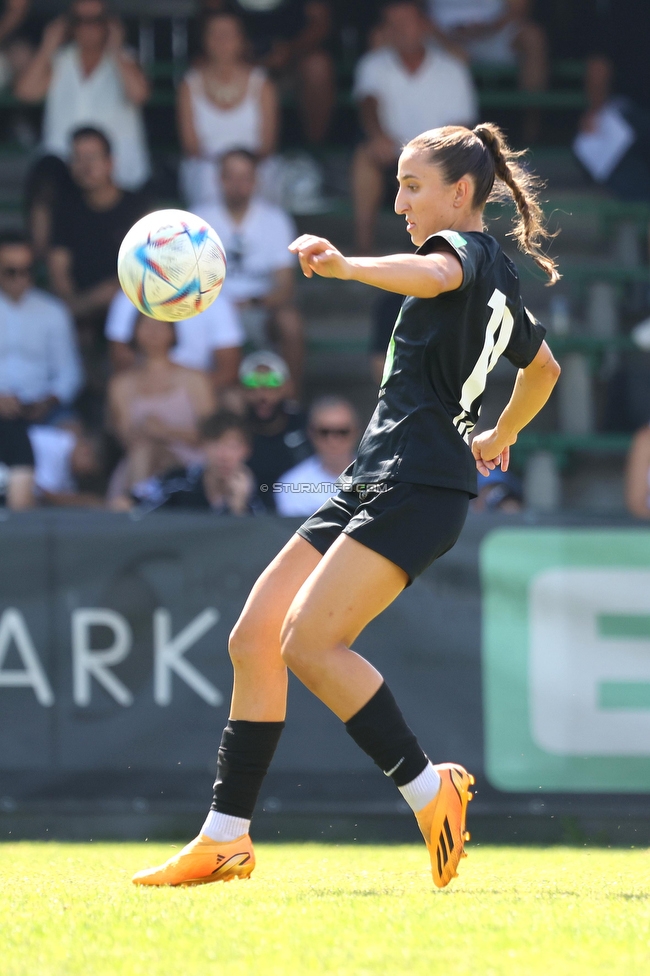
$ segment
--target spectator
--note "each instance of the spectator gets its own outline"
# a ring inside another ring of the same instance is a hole
[[[422,131],[449,124],[471,124],[477,116],[477,101],[470,73],[464,63],[450,54],[428,44],[429,25],[415,0],[389,0],[383,11],[382,33],[386,46],[370,51],[360,59],[356,69],[354,95],[359,104],[360,120],[367,139],[356,150],[353,162],[352,178],[357,248],[363,253],[372,251],[375,218],[386,191],[386,176],[394,183],[394,171],[401,146]]]
[[[359,421],[355,410],[347,400],[337,397],[322,397],[314,402],[309,412],[308,432],[316,454],[304,460],[282,475],[279,480],[282,490],[276,493],[275,501],[278,514],[284,516],[309,516],[332,495],[338,492],[337,482],[343,471],[352,463],[359,436]]]
[[[244,336],[236,309],[222,293],[209,308],[188,320],[175,321],[175,326],[178,340],[170,355],[170,360],[179,365],[206,373],[210,379],[215,393],[236,384]],[[117,371],[134,366],[136,360],[136,351],[133,344],[133,334],[139,312],[120,289],[111,302],[106,320],[105,335],[109,342],[112,364]]]
[[[472,512],[499,512],[505,514],[517,514],[523,509],[523,490],[520,480],[510,472],[504,472],[498,467],[487,476],[478,474],[478,495],[471,503]]]
[[[214,396],[206,375],[171,362],[169,353],[177,341],[173,323],[159,321],[140,315],[135,326],[135,343],[143,358],[141,362],[113,377],[109,384],[109,408],[112,425],[127,454],[114,473],[109,490],[110,498],[123,494],[135,484],[170,468],[200,462],[202,458],[198,443],[198,423],[214,411]]]
[[[650,519],[650,425],[646,425],[635,434],[628,457],[626,475],[625,491],[627,508],[630,513],[638,518]]]
[[[275,150],[278,131],[278,105],[275,87],[262,68],[249,66],[245,59],[246,39],[240,19],[227,12],[206,13],[203,29],[204,59],[185,76],[179,87],[177,111],[180,140],[186,158],[181,166],[181,181],[185,198],[192,207],[202,202],[219,200],[220,191],[216,164],[227,151],[243,147],[263,159]]]
[[[201,216],[212,225],[221,238],[228,256],[228,271],[222,292],[238,306],[247,335],[255,344],[263,344],[267,334],[277,340],[282,355],[288,365],[294,386],[294,395],[299,397],[302,378],[304,347],[302,318],[294,302],[294,257],[287,249],[297,233],[292,220],[283,210],[256,197],[256,162],[254,156],[243,150],[234,150],[224,155],[221,172],[223,203],[203,206],[200,210]]]
[[[44,504],[68,507],[86,507],[99,508],[104,507],[104,486],[101,443],[99,438],[88,434],[74,425],[63,427],[34,425],[29,428],[29,436],[35,460],[34,482],[38,499]]]
[[[242,362],[239,374],[245,397],[247,413],[253,436],[253,449],[249,463],[259,489],[261,501],[269,511],[275,511],[275,496],[271,486],[277,482],[281,474],[293,467],[312,453],[305,427],[304,416],[295,410],[289,396],[289,372],[287,364],[276,354],[266,351],[249,354]]]
[[[292,87],[296,92],[303,131],[308,141],[313,144],[322,143],[328,132],[335,102],[335,71],[333,61],[327,46],[332,34],[332,13],[330,0],[266,0],[262,3],[245,0],[203,0],[203,9],[213,11],[228,9],[235,9],[242,18],[247,35],[252,39],[253,53],[258,62],[267,69],[283,88]]]
[[[585,80],[588,109],[581,121],[581,134],[573,145],[576,153],[595,180],[623,199],[633,201],[650,200],[650,91],[647,62],[650,43],[650,20],[645,0],[630,0],[615,4],[610,0],[591,3],[583,21],[589,55]]]
[[[444,43],[462,51],[471,62],[519,66],[519,88],[528,91],[538,91],[546,88],[548,81],[548,63],[546,34],[542,27],[530,18],[530,0],[428,0],[427,9],[434,28],[434,36]]]
[[[74,0],[67,15],[59,16],[46,27],[40,48],[27,68],[18,79],[15,90],[18,99],[29,102],[45,101],[42,144],[44,152],[66,160],[70,152],[71,134],[81,126],[96,126],[106,133],[115,150],[115,182],[121,188],[131,190],[141,187],[149,177],[150,170],[141,107],[149,98],[149,87],[146,77],[124,44],[124,30],[119,20],[110,17],[104,0]]]
[[[252,473],[245,463],[251,452],[251,436],[246,422],[236,414],[222,412],[207,418],[200,426],[200,445],[205,458],[204,463],[185,469],[177,469],[135,486],[132,493],[134,498],[149,509],[159,507],[210,510],[217,514],[241,516],[263,511],[263,507],[255,497],[255,485]]]
[[[87,127],[74,133],[71,171],[75,185],[74,190],[62,197],[54,210],[52,232],[52,247],[47,258],[52,290],[66,302],[75,317],[87,378],[87,386],[83,409],[96,420],[103,407],[106,378],[105,347],[103,329],[107,310],[119,287],[116,270],[117,254],[125,233],[148,208],[143,192],[134,193],[120,189],[113,182],[110,146],[105,136],[97,130]]]
[[[68,195],[55,210],[53,215],[52,246],[48,260],[52,288],[69,306],[74,315],[81,318],[98,313],[103,317],[119,286],[116,272],[117,256],[123,237],[134,222],[146,212],[148,202],[145,195],[122,190],[113,182],[113,164],[110,144],[105,135],[97,129],[86,127],[77,130],[72,138],[71,176],[79,192]]]
[[[33,252],[27,240],[20,233],[8,232],[0,236],[0,416],[22,429],[25,424],[50,422],[57,413],[70,406],[81,385],[82,375],[70,317],[64,304],[52,296],[32,286]]]

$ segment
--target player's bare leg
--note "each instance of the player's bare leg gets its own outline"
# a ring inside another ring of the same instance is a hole
[[[378,671],[349,647],[365,626],[394,600],[408,582],[407,574],[389,560],[346,535],[342,535],[303,584],[289,610],[282,632],[282,655],[289,669],[346,724],[346,729],[387,775],[391,775],[415,813],[430,854],[434,883],[443,888],[454,877],[468,837],[465,830],[466,810],[473,778],[459,764],[432,765],[419,747]]]
[[[229,649],[234,668],[234,685],[229,722],[226,731],[236,728],[259,738],[268,729],[271,734],[282,725],[286,713],[287,669],[281,656],[280,633],[286,613],[300,587],[321,559],[320,554],[302,538],[294,536],[258,579],[231,634]],[[139,872],[132,878],[136,885],[193,885],[249,877],[255,865],[255,857],[247,826],[248,819],[221,813],[215,808],[206,822],[213,836],[203,832],[165,864]],[[239,822],[243,826],[238,836],[228,837],[229,830],[237,834]]]

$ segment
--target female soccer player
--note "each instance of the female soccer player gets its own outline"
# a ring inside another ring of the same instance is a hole
[[[350,649],[360,632],[436,559],[453,546],[463,526],[470,498],[476,494],[476,468],[486,476],[498,464],[505,471],[518,434],[545,404],[561,372],[544,340],[545,331],[523,306],[516,268],[483,226],[483,208],[495,185],[513,196],[519,215],[513,235],[554,283],[559,276],[554,262],[540,251],[545,235],[532,177],[520,168],[497,126],[485,123],[474,128],[446,127],[425,132],[406,145],[399,159],[396,213],[403,214],[417,253],[373,258],[346,258],[327,240],[305,234],[291,245],[305,275],[352,279],[405,295],[390,344],[377,407],[360,444],[357,460],[342,474],[343,489],[307,520],[256,582],[229,641],[235,679],[231,711],[220,745],[213,803],[200,835],[164,865],[135,874],[134,883],[154,885],[196,884],[249,876],[256,862],[248,830],[258,794],[284,726],[288,668],[341,719],[352,738],[394,782],[415,814],[430,854],[434,884],[444,888],[454,876],[466,842],[465,817],[473,778],[460,764],[432,764],[421,748],[382,677],[373,666]],[[512,396],[496,425],[468,441],[479,415],[487,375],[502,354],[519,369]]]

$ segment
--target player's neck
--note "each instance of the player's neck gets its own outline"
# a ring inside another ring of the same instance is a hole
[[[457,218],[450,222],[449,226],[443,229],[452,230],[459,232],[482,232],[484,229],[483,212],[472,211],[460,214]]]

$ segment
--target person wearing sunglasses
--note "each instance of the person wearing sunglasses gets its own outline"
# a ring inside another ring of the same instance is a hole
[[[337,483],[342,472],[352,463],[359,436],[359,424],[356,412],[351,403],[341,397],[327,396],[317,399],[311,406],[308,416],[308,433],[315,453],[282,475],[273,488],[277,513],[283,516],[308,516],[314,513],[325,501],[339,490]]]
[[[113,148],[115,184],[125,190],[135,190],[143,186],[150,176],[150,164],[141,108],[149,97],[149,82],[132,54],[125,46],[124,29],[120,21],[110,16],[104,0],[75,0],[66,13],[49,23],[44,31],[40,47],[27,68],[18,78],[14,92],[18,99],[30,103],[45,102],[41,148],[44,154],[36,164],[28,180],[28,207],[40,249],[46,247],[48,208],[66,188],[67,174],[60,162],[68,160],[71,150],[71,133],[82,126],[93,125],[106,134]]]
[[[253,449],[248,464],[256,478],[260,499],[268,511],[274,512],[277,497],[272,488],[282,474],[313,453],[305,427],[305,418],[294,406],[294,402],[290,398],[290,377],[288,365],[281,357],[270,351],[260,351],[251,354],[244,359],[240,367],[239,376],[249,422],[253,435]]]
[[[58,299],[33,287],[32,280],[33,252],[27,240],[19,233],[7,232],[0,237],[0,462],[8,476],[5,493],[9,507],[26,508],[32,503],[33,454],[28,435],[28,425],[49,423],[60,409],[71,402],[80,388],[82,377],[70,316],[65,306]]]

